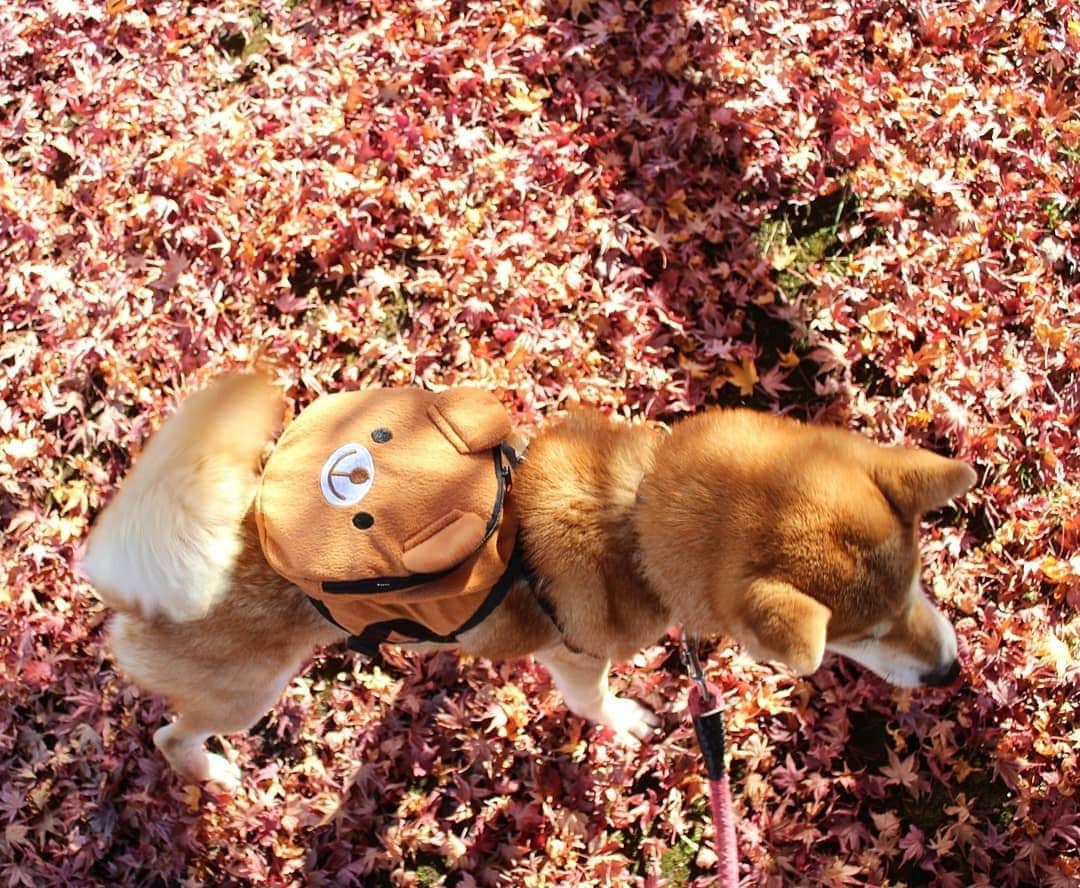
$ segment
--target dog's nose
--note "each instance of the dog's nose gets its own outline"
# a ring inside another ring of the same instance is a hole
[[[961,670],[961,665],[959,659],[955,659],[947,666],[924,674],[919,678],[923,685],[935,687],[943,687],[952,684],[960,674]]]

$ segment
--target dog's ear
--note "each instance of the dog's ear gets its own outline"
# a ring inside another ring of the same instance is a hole
[[[912,522],[925,512],[938,508],[968,490],[978,480],[975,471],[967,464],[957,460],[943,457],[923,449],[899,447],[882,447],[871,471],[873,480],[892,506],[905,520]]]
[[[505,441],[511,432],[510,419],[503,405],[489,392],[476,388],[462,387],[441,392],[428,409],[428,416],[460,453],[467,454],[489,450]]]
[[[830,609],[786,582],[761,578],[750,583],[740,615],[746,637],[738,637],[756,658],[782,661],[801,675],[811,674],[820,666],[825,651],[827,627],[831,613]]]

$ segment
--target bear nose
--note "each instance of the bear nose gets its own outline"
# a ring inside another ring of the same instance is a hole
[[[951,663],[946,666],[920,676],[920,680],[923,685],[934,687],[943,687],[952,684],[960,674],[961,670],[961,665],[958,659],[954,659]]]

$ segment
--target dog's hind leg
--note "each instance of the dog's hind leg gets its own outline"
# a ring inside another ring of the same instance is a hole
[[[563,696],[569,709],[579,716],[612,728],[620,738],[634,745],[650,736],[659,724],[659,720],[650,710],[633,700],[617,696],[610,689],[608,681],[610,661],[572,650],[560,643],[535,654],[535,658],[547,668],[556,687]]]
[[[189,716],[181,715],[171,723],[157,730],[154,735],[155,744],[175,771],[190,782],[208,782],[213,783],[230,792],[237,792],[241,786],[241,773],[239,768],[223,756],[206,750],[203,743],[216,731],[200,731],[191,729]]]
[[[291,673],[280,673],[268,686],[251,686],[249,695],[227,694],[219,696],[219,689],[208,688],[198,699],[172,699],[178,713],[175,720],[154,732],[154,742],[172,767],[187,780],[194,782],[212,782],[229,791],[239,790],[241,783],[241,773],[237,766],[220,755],[206,750],[204,744],[208,737],[246,731],[273,706],[291,677]]]
[[[154,733],[154,741],[172,767],[183,777],[192,782],[211,781],[231,791],[240,786],[240,770],[223,757],[205,750],[204,743],[210,736],[246,731],[272,707],[316,643],[309,632],[297,631],[296,644],[258,646],[258,633],[244,652],[222,644],[220,639],[200,631],[198,623],[148,623],[138,618],[121,615],[115,619],[110,635],[113,654],[121,670],[141,687],[162,695],[176,714],[175,720]]]

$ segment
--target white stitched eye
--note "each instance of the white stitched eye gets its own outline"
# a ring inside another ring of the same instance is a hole
[[[363,445],[351,443],[338,448],[324,463],[320,478],[323,496],[330,505],[351,506],[361,501],[371,488],[374,480],[375,470],[373,459],[370,453]]]

